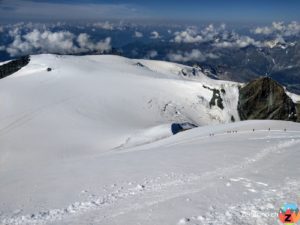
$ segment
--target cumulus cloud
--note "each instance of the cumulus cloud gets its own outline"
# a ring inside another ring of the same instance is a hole
[[[160,34],[156,31],[152,31],[154,32],[151,32],[151,34],[150,38],[153,39],[157,39],[161,38]]]
[[[149,59],[154,58],[158,55],[158,52],[155,50],[150,50],[152,51],[148,51],[146,57],[147,58],[151,58]]]
[[[102,53],[111,49],[111,38],[106,38],[105,40],[94,43],[87,34],[83,33],[77,36],[70,32],[66,31],[53,32],[49,31],[40,31],[36,29],[30,32],[23,35],[19,34],[15,35],[13,42],[5,49],[11,56],[15,56],[27,54],[44,53],[74,54],[79,53],[85,53],[91,51],[96,51]]]
[[[190,27],[185,30],[178,32],[174,32],[175,37],[171,40],[171,42],[180,43],[199,43],[212,41],[223,32],[224,32],[226,28],[226,24],[222,24],[218,27],[216,27],[212,24],[211,24],[199,31],[198,32],[196,28]]]
[[[203,42],[204,40],[202,36],[197,34],[196,31],[188,28],[187,30],[179,32],[175,32],[175,36],[173,40],[176,43],[196,43]]]
[[[222,24],[219,26],[215,26],[211,24],[201,30],[198,30],[194,27],[190,27],[185,30],[174,33],[174,38],[169,41],[173,42],[180,44],[181,43],[188,43],[192,44],[197,43],[209,43],[213,46],[219,48],[243,48],[248,46],[263,47],[273,47],[279,44],[287,44],[284,39],[285,36],[289,36],[297,34],[300,34],[300,26],[296,21],[286,25],[282,22],[274,22],[271,27],[259,27],[252,31],[258,34],[274,34],[271,39],[257,40],[253,37],[239,34],[233,31],[227,30],[226,25]]]
[[[10,37],[14,37],[21,34],[21,27],[17,26],[16,25],[13,29],[9,30],[9,32],[8,33]]]
[[[177,43],[198,43],[211,42],[213,46],[221,48],[234,48],[232,47],[241,48],[246,47],[250,45],[261,46],[261,43],[248,36],[240,36],[232,31],[230,32],[226,30],[226,25],[222,24],[217,27],[211,24],[199,31],[194,28],[187,28],[186,30],[179,32],[175,32],[175,37],[170,41]],[[200,59],[200,53],[194,52],[198,54]]]
[[[269,35],[273,33],[274,32],[272,28],[270,27],[258,27],[252,31],[256,34],[260,34]]]
[[[297,22],[295,21],[287,24],[283,22],[273,22],[271,26],[259,27],[258,27],[251,31],[256,34],[267,35],[275,35],[288,36],[292,36],[299,35],[300,33],[300,24]]]
[[[248,36],[240,36],[236,35],[233,40],[224,41],[220,41],[213,44],[215,47],[226,48],[234,48],[232,47],[239,48],[243,48],[252,45],[258,47],[262,47],[262,43],[258,41],[257,41],[252,38]]]
[[[169,53],[167,56],[167,58],[171,61],[181,62],[196,61],[201,62],[205,61],[209,58],[213,59],[218,58],[218,56],[212,53],[202,53],[200,50],[196,49],[191,50],[193,51],[187,52],[178,51],[175,53]]]
[[[81,33],[77,38],[77,42],[78,42],[80,48],[76,50],[79,52],[87,52],[92,51],[105,52],[111,50],[111,39],[112,38],[108,37],[105,39],[96,43],[92,42],[89,35],[85,33]]]
[[[140,31],[135,31],[134,36],[135,38],[139,38],[143,37],[143,33],[139,32]]]
[[[97,28],[103,29],[106,30],[114,30],[114,25],[111,23],[107,21],[103,22],[98,22],[93,24],[94,27]]]

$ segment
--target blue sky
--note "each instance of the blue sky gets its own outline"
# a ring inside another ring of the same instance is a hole
[[[127,0],[123,1],[119,0],[0,0],[0,18],[1,22],[12,20],[57,20],[106,19],[140,19],[159,20],[163,19],[167,20],[212,21],[237,22],[260,22],[300,20],[300,0]]]

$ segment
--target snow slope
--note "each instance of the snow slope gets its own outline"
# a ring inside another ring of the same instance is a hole
[[[182,69],[188,71],[192,68],[176,64],[156,61],[132,60],[116,56],[70,56],[38,55],[32,56],[29,64],[13,75],[0,80],[0,224],[169,224],[277,224],[274,215],[282,204],[288,201],[297,202],[299,190],[299,161],[300,125],[296,123],[276,121],[253,121],[228,123],[233,115],[238,121],[236,110],[238,83],[211,80],[199,72],[196,76],[182,76]],[[170,128],[171,122],[193,122],[201,127],[172,136]],[[209,105],[213,88],[226,90],[222,95],[224,109]],[[49,67],[53,68],[51,72],[45,71]]]
[[[230,121],[232,114],[238,121],[238,114],[236,109],[237,101],[237,84],[225,82],[221,83],[210,80],[204,82],[192,81],[183,77],[171,70],[164,70],[164,73],[157,73],[148,68],[136,65],[137,61],[115,56],[85,56],[79,57],[71,56],[39,55],[32,56],[29,65],[0,82],[0,100],[1,104],[0,117],[0,133],[5,134],[7,140],[17,135],[23,136],[24,140],[28,140],[28,149],[54,149],[59,152],[66,141],[70,141],[70,145],[66,148],[71,148],[73,152],[88,147],[83,153],[87,151],[94,151],[99,152],[99,148],[105,151],[123,144],[131,135],[158,126],[176,121],[191,122],[200,125]],[[229,96],[224,96],[224,111],[214,105],[210,110],[209,102],[212,97],[212,91],[203,87],[204,84],[211,87],[219,87],[224,86]],[[177,68],[172,63],[168,63],[170,68]],[[45,71],[48,67],[53,68],[51,72]],[[15,143],[13,148],[18,148],[19,143]],[[47,145],[41,140],[47,138]],[[161,68],[165,67],[165,63],[161,63]],[[36,136],[43,137],[37,141]]]

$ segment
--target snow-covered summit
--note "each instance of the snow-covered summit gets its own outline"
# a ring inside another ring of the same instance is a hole
[[[37,55],[31,57],[28,65],[12,75],[0,80],[0,224],[150,224],[275,224],[276,218],[267,219],[263,213],[258,220],[247,213],[239,219],[240,212],[260,213],[276,211],[288,199],[294,199],[299,189],[298,146],[300,142],[300,124],[278,121],[253,121],[239,122],[237,109],[238,99],[238,83],[212,80],[194,68],[167,62],[128,59],[117,56],[71,56]],[[202,126],[173,136],[171,130],[171,123],[186,122]]]
[[[61,143],[71,139],[75,146],[84,146],[87,141],[91,149],[98,149],[99,137],[103,138],[101,148],[107,150],[121,145],[130,133],[137,133],[164,124],[169,124],[173,122],[190,122],[194,124],[201,125],[230,122],[232,117],[238,120],[237,106],[238,96],[238,83],[211,80],[199,72],[196,78],[185,77],[181,71],[189,68],[181,65],[165,62],[141,60],[133,60],[117,56],[104,55],[100,56],[74,56],[36,55],[31,57],[29,64],[14,74],[0,81],[0,99],[1,103],[0,120],[2,117],[1,132],[9,136],[21,135],[32,144],[31,139],[36,140],[37,136],[46,138],[50,143],[51,148],[58,149]],[[223,109],[212,103],[218,101],[212,98],[214,94],[222,98]],[[85,138],[89,140],[82,143],[81,140]],[[41,143],[37,141],[35,145],[39,147]],[[48,73],[47,68],[53,69]],[[214,89],[219,90],[217,94]]]

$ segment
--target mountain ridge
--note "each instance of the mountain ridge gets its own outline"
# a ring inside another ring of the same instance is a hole
[[[238,109],[241,120],[256,119],[271,119],[280,120],[297,121],[299,117],[300,113],[296,111],[296,104],[292,100],[286,93],[283,87],[277,82],[269,77],[262,77],[252,81],[248,83],[238,91],[240,92],[239,99]]]
[[[293,101],[288,95],[292,95],[299,100],[299,96],[288,92],[278,83],[274,81],[269,77],[258,78],[246,84],[212,79],[204,74],[204,69],[198,66],[191,67],[169,62],[152,60],[130,59],[121,56],[109,55],[73,56],[69,56],[46,54],[23,57],[0,65],[0,71],[5,72],[5,76],[19,73],[18,70],[26,69],[30,63],[30,57],[36,60],[40,57],[58,59],[64,60],[70,57],[76,59],[80,65],[80,58],[84,62],[88,58],[93,58],[96,64],[98,59],[112,59],[104,61],[106,66],[116,61],[116,63],[125,62],[137,67],[140,71],[137,73],[153,74],[149,76],[157,77],[162,79],[177,80],[202,84],[202,88],[199,88],[199,93],[196,97],[200,100],[196,105],[204,101],[207,109],[206,113],[211,114],[211,111],[218,111],[218,113],[213,113],[211,118],[218,118],[220,113],[226,115],[227,119],[222,121],[225,122],[230,122],[249,119],[274,119],[296,121],[300,121],[299,111],[297,102]],[[271,96],[275,96],[273,103],[278,110],[263,110],[264,113],[258,111],[263,109],[258,106],[255,108],[246,106],[249,105],[258,105],[262,102],[270,101]],[[53,73],[50,59],[47,66],[47,62],[41,62],[44,68],[49,74]],[[205,121],[200,122],[188,116],[181,120],[181,122],[190,122],[200,125]],[[238,88],[238,92],[234,91],[235,98],[239,98],[233,104],[238,106],[233,106],[230,102],[233,97],[231,93],[231,88]],[[211,97],[202,98],[201,89],[205,89],[210,92]],[[162,107],[166,109],[175,103],[165,102]],[[178,109],[180,105],[173,107],[175,115],[179,113]],[[32,63],[36,66],[39,64],[34,62]],[[227,85],[227,91],[223,88]],[[229,109],[225,104],[229,104]],[[282,111],[282,107],[287,108]],[[203,113],[200,109],[199,113]],[[180,122],[176,120],[172,122]],[[255,92],[260,90],[260,93]],[[55,70],[55,66],[52,68]],[[279,98],[276,98],[279,94]],[[226,112],[224,113],[224,107]]]

